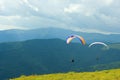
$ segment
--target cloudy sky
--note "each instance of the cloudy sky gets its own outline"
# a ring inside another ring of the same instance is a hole
[[[112,34],[120,33],[120,0],[0,0],[0,30],[11,29],[29,29],[42,28],[46,28],[51,27],[68,29],[76,31],[87,32],[93,32],[107,34]]]

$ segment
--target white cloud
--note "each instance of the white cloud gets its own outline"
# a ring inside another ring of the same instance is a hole
[[[67,13],[79,13],[86,16],[90,16],[94,14],[95,10],[92,8],[86,7],[85,5],[81,4],[70,4],[69,7],[65,8],[64,7],[64,12]]]
[[[113,3],[113,0],[102,0],[103,2],[104,3],[109,6],[110,5]]]
[[[102,20],[103,21],[108,25],[110,26],[108,27],[114,27],[112,26],[116,27],[119,27],[120,23],[120,19],[119,19],[116,17],[111,16],[103,14],[101,14],[100,17]]]
[[[18,29],[23,30],[27,30],[27,28],[14,26],[12,25],[1,25],[0,23],[0,30],[4,30],[11,29]]]
[[[22,17],[18,15],[13,15],[15,16],[0,16],[2,18],[6,18],[4,19],[11,20],[18,19],[22,18]]]
[[[22,0],[23,2],[24,3],[29,7],[35,11],[38,12],[40,10],[35,6],[34,6],[31,4],[30,4],[28,0]]]
[[[114,33],[118,32],[119,34],[120,26],[119,28],[120,22],[120,0],[49,0],[11,0],[0,0],[0,25],[9,25],[24,27],[29,28],[35,28],[48,27],[52,26],[60,28],[61,27],[65,27],[63,28],[69,29],[68,25],[69,26],[71,26],[71,29],[77,30],[78,29],[80,31],[93,32],[106,33],[104,32],[110,33]],[[13,28],[15,27],[10,27]],[[7,26],[6,27],[7,30]]]
[[[69,4],[71,5],[67,8],[64,8],[64,12],[72,13],[75,12],[79,12],[80,7],[83,7],[79,4]]]
[[[0,24],[12,24],[16,22],[16,20],[21,19],[23,17],[16,15],[12,16],[0,16]]]
[[[4,7],[3,2],[0,2],[0,12],[5,9],[5,5]]]
[[[83,4],[89,7],[96,8],[106,7],[111,5],[114,1],[112,0],[82,0],[81,3],[82,4]]]

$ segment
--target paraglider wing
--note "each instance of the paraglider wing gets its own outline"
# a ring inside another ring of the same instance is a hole
[[[75,35],[80,39],[80,40],[83,45],[85,45],[86,42],[85,41],[83,37]]]
[[[74,38],[78,38],[81,42],[84,46],[85,45],[85,41],[83,37],[77,35],[73,35],[69,37],[68,37],[66,42],[67,42],[68,45]]]
[[[89,47],[90,47],[97,44],[103,45],[108,49],[109,48],[108,45],[102,42],[94,42],[90,44]]]
[[[73,38],[74,40],[75,36],[71,36],[67,38],[66,43],[69,44],[72,40]]]

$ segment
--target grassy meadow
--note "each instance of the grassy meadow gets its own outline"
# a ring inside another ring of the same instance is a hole
[[[101,71],[89,72],[74,72],[62,73],[50,74],[40,75],[36,75],[24,76],[24,75],[18,78],[10,79],[11,80],[120,80],[120,69],[114,69],[110,70],[105,70]]]

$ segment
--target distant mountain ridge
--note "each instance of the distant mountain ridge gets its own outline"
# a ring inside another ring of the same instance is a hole
[[[0,31],[0,42],[5,42],[18,41],[22,41],[32,39],[46,39],[57,38],[65,40],[66,39],[68,35],[75,34],[79,35],[84,37],[87,43],[93,42],[96,41],[101,41],[105,42],[112,43],[120,42],[120,34],[112,34],[108,35],[96,33],[88,33],[78,32],[70,30],[61,29],[59,28],[41,28],[41,29],[25,30],[8,30]]]

